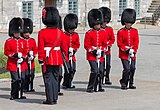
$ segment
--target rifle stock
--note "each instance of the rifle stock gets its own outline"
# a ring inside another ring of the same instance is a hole
[[[69,70],[67,65],[64,53],[61,51],[62,55],[63,62],[64,68],[65,68],[67,73],[69,74]]]

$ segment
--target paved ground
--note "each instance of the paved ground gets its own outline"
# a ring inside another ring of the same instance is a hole
[[[11,101],[9,100],[10,88],[10,82],[5,80],[0,82],[0,110],[10,110],[10,109],[14,110],[18,109],[29,110],[29,109],[36,110],[41,110],[45,109],[52,110],[50,109],[61,110],[100,110],[98,109],[105,110],[159,110],[160,106],[159,101],[160,103],[160,67],[159,69],[160,61],[160,32],[158,27],[153,29],[143,29],[139,31],[140,37],[140,45],[139,52],[137,55],[137,63],[136,78],[135,83],[138,89],[134,90],[128,90],[124,91],[120,89],[119,80],[121,76],[122,67],[117,53],[118,52],[116,44],[112,47],[112,63],[111,78],[114,85],[108,86],[104,85],[105,91],[104,93],[96,93],[90,94],[85,92],[87,87],[89,72],[89,67],[88,63],[85,59],[85,52],[83,46],[84,33],[82,31],[80,35],[81,39],[81,45],[80,49],[77,54],[77,72],[74,81],[74,85],[76,85],[75,89],[62,90],[65,96],[59,97],[58,104],[53,106],[43,105],[42,102],[45,98],[43,82],[42,77],[35,78],[35,85],[36,93],[26,93],[27,99],[25,100],[19,100]]]

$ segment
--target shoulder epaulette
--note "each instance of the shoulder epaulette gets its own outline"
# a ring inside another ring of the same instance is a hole
[[[10,40],[14,37],[10,37],[6,40]]]
[[[89,32],[93,30],[94,29],[90,29],[86,32]]]
[[[136,28],[132,28],[134,30],[138,30]]]
[[[100,28],[100,30],[104,30],[105,32],[105,29],[104,28]]]
[[[123,27],[119,30],[124,30],[126,28]]]
[[[113,28],[111,26],[107,26],[106,28]]]

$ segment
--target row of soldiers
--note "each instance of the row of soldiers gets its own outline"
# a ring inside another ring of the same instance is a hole
[[[10,38],[6,41],[4,49],[4,54],[8,56],[7,65],[7,70],[9,70],[11,74],[12,81],[11,82],[11,100],[21,98],[23,99],[27,97],[23,96],[23,91],[34,91],[33,87],[34,71],[35,73],[34,58],[38,52],[38,59],[39,63],[42,67],[43,78],[45,87],[46,99],[42,104],[57,104],[58,95],[64,95],[60,91],[60,85],[62,77],[62,68],[64,64],[64,80],[62,84],[63,88],[76,88],[72,83],[73,78],[76,71],[76,59],[75,55],[80,46],[80,41],[78,33],[74,32],[78,24],[78,19],[77,15],[71,13],[66,15],[64,19],[64,28],[65,32],[62,31],[62,27],[61,18],[58,10],[54,7],[44,7],[42,11],[42,21],[46,28],[42,29],[38,32],[38,46],[33,38],[29,38],[33,30],[33,24],[31,20],[27,18],[14,18],[10,21],[9,26],[9,34]],[[102,85],[103,83],[108,84],[113,84],[110,80],[109,76],[111,65],[111,48],[115,41],[114,33],[112,27],[109,27],[108,24],[111,19],[111,10],[106,7],[102,7],[98,9],[91,9],[88,14],[88,24],[91,29],[86,32],[84,40],[84,47],[86,51],[86,57],[89,63],[91,71],[87,88],[87,92],[91,93],[96,92],[104,92]],[[127,8],[122,12],[121,22],[124,27],[118,31],[117,38],[117,44],[119,48],[119,57],[121,60],[123,67],[123,71],[122,78],[120,81],[121,89],[125,90],[128,89],[128,83],[131,90],[136,88],[133,84],[134,75],[135,71],[136,57],[135,57],[138,47],[139,42],[138,31],[134,28],[130,27],[135,23],[136,17],[136,13],[134,9]]]

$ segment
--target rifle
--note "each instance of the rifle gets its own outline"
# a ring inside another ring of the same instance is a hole
[[[31,82],[32,78],[31,67],[31,61],[30,60],[28,61],[29,67],[29,87],[30,91],[32,88],[31,85],[32,87]],[[31,56],[33,56],[33,51],[30,51],[29,54]]]
[[[21,63],[20,65],[17,61],[17,67],[19,78],[19,98],[23,97],[22,96],[22,90],[23,92],[22,88],[22,84],[21,73]]]
[[[102,84],[104,84],[106,73],[106,54],[104,54],[104,70],[102,78]]]
[[[62,56],[64,67],[66,70],[67,74],[69,74],[69,70],[67,65],[64,53],[61,51],[62,55]]]

